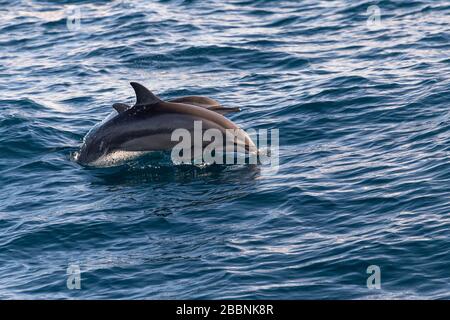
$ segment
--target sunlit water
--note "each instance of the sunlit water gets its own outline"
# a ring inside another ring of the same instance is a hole
[[[285,298],[450,298],[450,146],[450,4],[446,1],[268,1],[20,1],[0,1],[0,298]],[[165,99],[186,95],[207,95],[227,106],[244,110],[229,117],[244,129],[280,129],[280,166],[278,172],[259,166],[174,166],[158,156],[111,169],[84,168],[70,160],[88,130],[110,113],[114,102],[134,103],[130,81],[141,82]],[[68,290],[66,270],[72,264],[81,269],[81,290]],[[372,264],[381,268],[381,289],[368,289],[366,268]]]

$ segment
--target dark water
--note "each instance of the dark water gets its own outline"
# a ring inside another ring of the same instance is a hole
[[[449,117],[450,87],[450,4],[446,1],[243,1],[24,1],[0,1],[0,298],[336,298],[450,298],[450,126]],[[111,169],[86,169],[70,160],[88,130],[111,111],[112,102],[134,102],[129,80],[142,82],[165,99],[188,94],[212,96],[227,106],[239,106],[244,110],[230,118],[245,129],[280,129],[280,166],[278,172],[267,173],[265,167],[228,166],[224,167],[154,166],[129,165]],[[381,290],[366,288],[366,268],[372,264],[381,268]],[[81,290],[68,290],[66,270],[70,264],[81,269]],[[368,17],[368,7],[376,3],[381,11],[381,21]],[[71,16],[77,7],[81,10],[80,28]]]

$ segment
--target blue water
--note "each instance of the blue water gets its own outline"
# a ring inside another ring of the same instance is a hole
[[[125,298],[166,299],[267,298],[271,299],[450,298],[450,5],[448,1],[281,1],[259,0],[221,1],[78,1],[0,0],[0,298]],[[205,95],[243,111],[229,117],[244,129],[280,129],[280,166],[278,172],[268,172],[264,166],[221,166],[207,167],[128,164],[117,168],[87,169],[71,160],[87,131],[110,112],[113,102],[135,102],[129,81],[141,82],[165,99],[186,95]],[[375,264],[381,269],[381,289],[368,289],[366,268]],[[79,266],[81,273],[81,290],[68,290],[68,266]],[[371,5],[380,8],[380,21],[371,19]],[[78,7],[81,20],[73,18]]]

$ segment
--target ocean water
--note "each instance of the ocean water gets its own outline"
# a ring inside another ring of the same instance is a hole
[[[0,298],[56,299],[367,299],[450,299],[450,3],[446,1],[272,1],[268,0],[78,1],[0,0]],[[140,81],[166,100],[183,95],[207,95],[227,106],[243,108],[229,118],[245,129],[279,129],[280,139],[279,170],[269,171],[263,166],[220,166],[204,167],[130,163],[116,168],[84,168],[71,160],[88,130],[111,112],[112,103],[135,101],[129,81]],[[368,266],[380,267],[380,289],[367,288]],[[81,271],[80,289],[68,289],[68,269]]]

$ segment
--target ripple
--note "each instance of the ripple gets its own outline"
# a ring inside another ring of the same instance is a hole
[[[448,298],[450,178],[449,157],[450,128],[448,106],[450,91],[447,24],[449,4],[444,1],[304,2],[262,0],[216,1],[176,0],[147,3],[115,1],[16,1],[4,3],[0,25],[0,177],[0,260],[0,294],[1,298],[124,299],[443,299]],[[71,159],[86,132],[109,113],[113,102],[135,100],[128,82],[141,81],[166,98],[187,95],[210,95],[227,106],[240,106],[242,111],[229,117],[244,128],[280,129],[280,164],[276,171],[263,166],[173,166],[163,154],[156,154],[113,168],[83,168]],[[82,291],[65,288],[67,265],[78,264],[82,271]],[[368,290],[366,268],[374,263],[382,269],[382,290]],[[367,24],[367,8],[376,4],[381,10],[380,28],[372,31]],[[80,30],[67,29],[67,8],[81,8]]]

